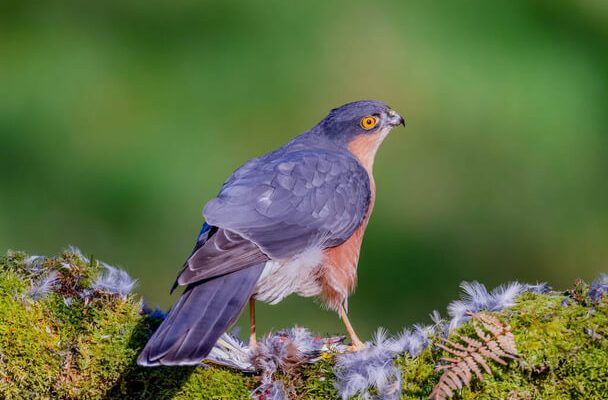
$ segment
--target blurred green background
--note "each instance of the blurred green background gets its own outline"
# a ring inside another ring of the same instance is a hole
[[[167,292],[191,248],[202,221],[201,206],[216,194],[225,178],[244,161],[273,149],[317,123],[333,107],[356,99],[382,99],[407,118],[406,128],[395,130],[380,149],[375,166],[378,193],[375,211],[364,241],[357,291],[350,301],[350,315],[366,339],[378,325],[396,331],[406,324],[428,321],[427,314],[457,297],[461,280],[479,280],[490,287],[510,280],[547,281],[562,289],[577,277],[592,279],[608,267],[608,2],[601,0],[559,1],[419,1],[345,2],[165,1],[43,2],[6,0],[0,3],[0,248],[22,249],[35,254],[54,254],[71,243],[105,261],[123,266],[136,278],[149,304],[167,307],[176,299]],[[343,332],[339,318],[308,299],[291,297],[277,306],[264,306],[258,317],[261,331],[300,324],[321,332]]]

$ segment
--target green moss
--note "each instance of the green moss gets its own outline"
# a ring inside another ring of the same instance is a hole
[[[56,258],[44,260],[36,272],[28,270],[23,253],[9,252],[0,261],[0,386],[0,398],[12,399],[35,398],[88,399],[187,399],[191,398],[230,399],[248,398],[250,392],[256,385],[253,377],[218,368],[140,368],[134,361],[158,323],[155,319],[140,315],[141,302],[135,295],[125,298],[105,293],[94,293],[85,301],[79,295],[90,283],[99,270],[99,262],[85,262],[69,251]],[[60,286],[55,291],[37,302],[27,297],[27,289],[38,279],[53,270],[60,272]],[[68,306],[64,298],[72,299]]]
[[[259,378],[218,367],[202,368],[183,367],[165,368],[140,368],[135,363],[136,356],[158,324],[157,320],[140,314],[141,304],[137,296],[122,297],[96,291],[84,301],[78,294],[88,287],[99,271],[99,262],[84,261],[77,255],[67,252],[56,258],[45,259],[34,272],[26,264],[26,254],[10,251],[0,261],[0,398],[11,399],[35,398],[90,399],[247,399],[259,383]],[[560,305],[564,295],[555,293],[543,295],[527,293],[519,297],[516,306],[497,315],[512,326],[521,359],[504,367],[491,363],[493,375],[487,375],[482,382],[475,381],[454,397],[466,399],[567,399],[574,398],[597,399],[608,398],[608,305],[605,299],[598,304],[591,304],[586,295],[589,286],[579,281],[569,293],[572,298],[567,307]],[[302,367],[286,376],[278,376],[295,397],[305,399],[325,399],[337,397],[332,369],[334,355],[326,355],[319,363]],[[444,353],[432,345],[417,357],[403,356],[397,358],[396,363],[402,370],[404,399],[427,398],[440,376],[433,370]],[[26,294],[32,284],[52,270],[60,272],[60,284],[54,292],[35,302]],[[465,323],[456,333],[469,335],[473,328]],[[71,303],[66,304],[64,298],[71,298]]]
[[[333,364],[333,355],[325,355],[322,361],[302,369],[299,380],[296,384],[296,392],[304,398],[309,399],[333,399],[337,398],[337,392],[334,386],[335,377],[332,370]]]
[[[434,371],[435,366],[438,362],[439,358],[438,354],[428,347],[417,357],[413,357],[406,355],[400,357],[395,361],[402,369],[402,379],[403,383],[402,396],[405,399],[416,399],[422,397],[427,397],[438,380],[439,376]]]
[[[461,392],[461,399],[490,399],[503,398],[526,399],[569,399],[573,398],[604,399],[608,397],[608,340],[606,335],[608,326],[608,305],[605,301],[592,308],[581,302],[573,301],[566,307],[561,305],[562,296],[554,293],[545,295],[527,293],[520,296],[516,306],[499,314],[502,319],[508,321],[512,328],[521,357],[520,362],[512,362],[506,368],[492,364],[493,375],[486,377],[483,382],[477,382]],[[467,324],[458,331],[465,333],[471,328]],[[589,329],[594,330],[598,336],[594,338],[589,333]]]
[[[45,392],[50,382],[54,381],[55,376],[54,372],[60,368],[60,359],[54,352],[59,348],[60,338],[54,329],[53,322],[49,317],[44,306],[22,298],[24,285],[13,272],[5,272],[1,280],[0,287],[2,294],[0,301],[0,391],[6,399],[19,399],[28,397],[33,394]]]

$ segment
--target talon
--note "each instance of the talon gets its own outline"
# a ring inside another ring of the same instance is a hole
[[[366,347],[364,343],[360,341],[355,341],[357,342],[353,342],[347,349],[348,352],[357,352],[365,349],[365,347]]]

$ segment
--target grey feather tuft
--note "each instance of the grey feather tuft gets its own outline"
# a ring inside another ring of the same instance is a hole
[[[318,337],[313,336],[307,329],[299,327],[295,327],[266,336],[260,341],[251,356],[252,361],[256,369],[261,372],[262,380],[261,385],[251,395],[264,395],[273,391],[277,383],[273,378],[276,372],[288,373],[300,365],[311,362],[319,355],[325,345],[325,341]]]
[[[511,307],[515,304],[516,297],[527,289],[526,285],[517,282],[513,282],[498,286],[490,293],[483,284],[473,280],[473,282],[462,282],[460,285],[464,292],[460,300],[456,300],[448,305],[448,313],[452,318],[449,325],[449,330],[456,328],[469,319],[468,313],[476,313],[483,310],[494,311],[499,311]]]
[[[544,282],[538,282],[535,284],[527,284],[526,287],[529,292],[537,294],[544,294],[550,291],[551,287],[548,283]]]
[[[158,306],[151,308],[148,307],[144,304],[142,308],[141,313],[153,318],[163,321],[166,317],[167,313],[165,312]]]
[[[24,263],[30,273],[35,274],[39,272],[43,269],[43,262],[47,259],[43,256],[30,256],[25,259]]]
[[[39,300],[43,298],[50,293],[56,288],[59,283],[59,279],[60,275],[58,271],[53,270],[29,288],[26,295],[30,298],[34,300]]]
[[[260,341],[252,355],[253,362],[257,369],[261,371],[263,376],[271,376],[277,371],[288,371],[296,366],[306,363],[318,355],[324,346],[324,341],[312,335],[306,328],[296,327],[277,332],[267,336]]]
[[[232,333],[224,333],[217,341],[207,357],[207,359],[215,364],[217,364],[247,372],[255,372],[255,368],[252,363],[251,358],[251,350],[240,340],[236,334]]]
[[[590,289],[588,293],[588,297],[590,298],[592,302],[597,303],[601,301],[602,297],[608,294],[608,274],[600,274],[600,277],[593,281],[591,285],[590,284]]]
[[[288,400],[289,398],[286,392],[285,386],[282,381],[276,380],[278,381],[273,381],[267,385],[263,386],[263,390],[257,389],[253,392],[251,394],[252,399],[259,400],[259,399],[270,400]]]
[[[429,346],[431,337],[435,334],[436,326],[426,325],[414,325],[413,329],[404,329],[401,334],[394,339],[394,348],[396,353],[406,353],[413,357],[417,356],[425,349]]]
[[[590,328],[586,328],[585,331],[591,338],[592,340],[596,341],[604,339],[604,336],[600,334],[594,329]]]
[[[73,254],[75,256],[80,259],[83,263],[88,264],[92,261],[91,260],[83,254],[81,250],[78,247],[71,245],[65,250],[65,252]]]
[[[359,395],[364,399],[376,399],[390,400],[399,398],[401,389],[401,370],[394,364],[395,350],[395,342],[387,338],[385,330],[379,329],[372,343],[367,343],[366,348],[358,352],[346,353],[337,356],[334,371],[336,378],[336,387],[341,398],[346,399]],[[372,395],[372,389],[376,392],[377,396]]]
[[[125,297],[129,295],[135,287],[137,283],[137,281],[131,278],[127,272],[121,269],[105,264],[103,264],[105,271],[101,273],[91,287],[94,290],[115,294]]]
[[[435,310],[433,310],[429,316],[430,318],[436,326],[440,325],[444,323],[444,321],[439,311]]]

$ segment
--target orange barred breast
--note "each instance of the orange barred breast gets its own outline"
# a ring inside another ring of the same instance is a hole
[[[373,209],[375,198],[375,184],[372,172],[374,157],[377,150],[384,137],[381,133],[359,137],[353,140],[348,147],[350,151],[358,160],[368,173],[371,193],[369,207],[363,221],[350,238],[340,245],[324,250],[324,261],[320,268],[321,297],[329,308],[336,310],[343,304],[355,288],[357,279],[357,268],[363,236]]]

